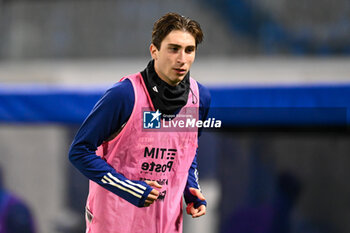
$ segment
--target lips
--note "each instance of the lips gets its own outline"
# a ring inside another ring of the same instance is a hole
[[[186,72],[186,69],[182,69],[174,68],[174,69],[177,73],[182,74]]]

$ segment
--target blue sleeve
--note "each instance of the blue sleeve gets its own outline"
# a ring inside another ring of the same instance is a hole
[[[152,188],[143,181],[130,181],[118,172],[104,160],[99,156],[95,152],[100,145],[121,128],[123,124],[127,122],[132,112],[135,100],[133,87],[129,79],[119,82],[109,89],[96,104],[91,112],[81,126],[76,135],[69,151],[69,159],[74,166],[84,175],[91,180],[133,204],[142,208],[146,199]]]
[[[191,194],[189,190],[190,187],[195,188],[201,190],[199,185],[198,178],[197,161],[198,147],[196,153],[196,154],[191,166],[189,170],[187,183],[184,192],[184,196],[186,204],[192,203],[193,202],[194,203],[194,207],[197,208],[201,205],[207,205],[206,201],[202,201],[200,200],[196,197]],[[210,106],[211,98],[209,90],[197,82],[198,83],[199,93],[200,104],[199,105],[199,119],[205,121],[207,118]],[[198,138],[201,134],[202,129],[200,128],[198,134]]]

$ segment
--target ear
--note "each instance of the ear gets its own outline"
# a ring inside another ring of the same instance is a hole
[[[154,44],[152,43],[150,46],[150,51],[151,57],[155,60],[157,60],[157,54],[158,50]]]

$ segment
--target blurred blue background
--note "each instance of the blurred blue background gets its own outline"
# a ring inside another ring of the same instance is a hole
[[[200,140],[199,161],[200,183],[208,202],[208,215],[195,220],[185,217],[184,232],[253,233],[350,233],[350,197],[349,145],[350,53],[350,2],[346,0],[329,1],[321,0],[296,1],[278,0],[177,0],[119,0],[115,1],[79,0],[50,0],[0,0],[0,165],[3,175],[3,183],[0,187],[0,204],[5,189],[13,193],[29,208],[37,233],[69,233],[84,232],[84,208],[89,183],[68,161],[67,152],[76,131],[95,103],[105,90],[126,75],[143,70],[150,58],[148,50],[153,23],[163,14],[173,11],[197,20],[201,24],[205,36],[204,43],[199,46],[191,74],[197,80],[208,87],[212,95],[211,116],[224,121],[222,130],[205,131]]]

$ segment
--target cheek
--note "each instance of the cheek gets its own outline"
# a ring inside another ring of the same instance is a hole
[[[193,63],[195,58],[195,54],[191,55],[189,55],[187,61],[190,65],[191,64]]]
[[[167,66],[167,69],[171,69],[169,68],[172,67],[173,64],[175,64],[173,59],[172,59],[169,57],[167,57],[164,61],[164,63],[163,63],[166,68]]]

